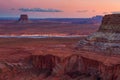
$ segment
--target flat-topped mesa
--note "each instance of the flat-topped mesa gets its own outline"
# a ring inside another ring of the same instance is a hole
[[[120,33],[120,14],[108,14],[110,15],[105,15],[103,18],[102,23],[98,31],[103,32],[109,32],[116,33]]]
[[[81,49],[86,50],[95,51],[103,53],[107,53],[106,52],[110,54],[120,54],[120,14],[108,14],[110,15],[105,15],[103,18],[102,23],[98,31],[88,36],[86,39],[79,42],[78,46],[82,48],[78,48]]]
[[[23,14],[19,16],[21,17],[20,18],[19,21],[24,20],[22,21],[27,21],[28,19],[28,15],[24,14]]]
[[[18,22],[21,23],[29,23],[30,22],[27,14],[21,14],[19,19]]]

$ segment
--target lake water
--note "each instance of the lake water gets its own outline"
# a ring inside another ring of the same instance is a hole
[[[20,36],[16,36],[4,35],[0,35],[0,38],[58,38],[56,37],[61,38],[69,38],[80,37],[84,37],[88,35],[74,35],[62,36],[58,36],[60,35],[57,36],[53,36],[55,35],[51,36],[38,36],[30,35],[26,36],[28,35],[24,36],[22,36],[18,35]]]

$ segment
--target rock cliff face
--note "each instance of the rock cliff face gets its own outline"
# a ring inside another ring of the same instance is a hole
[[[0,80],[25,80],[23,79],[32,80],[120,80],[120,62],[120,58],[116,57],[111,57],[107,56],[105,57],[101,55],[95,55],[92,53],[86,53],[80,52],[82,53],[78,54],[69,55],[65,57],[60,56],[56,55],[49,54],[43,55],[31,55],[27,60],[27,61],[22,62],[10,63],[8,62],[0,63]]]
[[[111,14],[109,15],[105,15],[102,21],[102,23],[98,31],[90,35],[85,39],[87,40],[84,40],[80,41],[78,46],[82,48],[83,50],[87,50],[101,52],[105,53],[103,52],[110,54],[120,54],[120,14]]]
[[[118,80],[120,79],[120,74],[119,76],[120,68],[120,37],[120,14],[112,14],[108,15],[105,15],[102,21],[102,23],[98,31],[88,36],[87,38],[80,41],[76,48],[77,49],[84,52],[79,52],[80,55],[81,53],[82,62],[82,66],[84,66],[83,70],[84,70],[83,72],[87,73],[92,76],[96,77],[96,79],[95,80]],[[90,78],[87,80],[93,80],[95,79],[90,79]]]
[[[102,23],[99,30],[97,31],[103,32],[107,32],[116,33],[120,33],[120,14],[112,14],[110,15],[105,15],[103,18]]]
[[[47,55],[32,55],[30,59],[31,64],[32,63],[34,70],[35,68],[38,72],[39,75],[41,72],[41,71],[47,75],[51,75],[53,70],[56,65],[56,64],[60,62],[60,58],[58,56],[54,56],[54,55],[49,54]]]
[[[120,70],[120,64],[119,66],[120,61],[119,57],[104,56],[100,55],[96,55],[92,53],[85,53],[81,52],[80,54],[75,54],[64,57],[64,58],[60,56],[48,54],[46,55],[34,55],[30,57],[30,62],[32,62],[32,70],[37,71],[39,75],[43,75],[43,73],[45,77],[47,77],[52,76],[53,78],[57,76],[58,80],[59,80],[63,77],[65,78],[63,79],[69,80],[67,79],[74,80],[78,80],[76,79],[84,80],[88,79],[86,80],[119,80],[120,78],[120,74],[119,76]]]
[[[85,75],[79,71],[83,70],[82,69],[80,63],[81,65],[80,61],[81,57],[78,55],[70,55],[63,58],[63,57],[55,55],[49,54],[45,54],[47,55],[32,55],[26,60],[25,58],[25,61],[20,63],[21,62],[12,63],[6,62],[0,63],[0,80],[17,80],[16,76],[17,76],[19,80],[25,80],[23,79],[32,80],[30,79],[34,80],[61,80],[63,78],[64,80],[64,78],[68,80],[69,79],[75,78],[74,79],[82,75]],[[21,74],[22,76],[24,78],[21,78]],[[32,75],[30,76],[28,78],[28,75]],[[33,77],[34,76],[36,77]],[[50,76],[50,79],[49,78]]]

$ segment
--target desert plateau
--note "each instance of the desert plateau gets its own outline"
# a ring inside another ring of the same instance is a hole
[[[24,28],[21,31],[27,32],[21,35],[28,35],[23,37],[19,37],[21,33],[17,32],[19,35],[13,32],[17,30],[11,29],[13,30],[12,32],[9,28],[7,32],[11,31],[13,35],[7,35],[6,32],[2,34],[1,38],[0,39],[0,80],[53,80],[119,80],[120,78],[120,74],[119,76],[120,70],[120,54],[119,33],[119,23],[120,19],[120,15],[118,14],[110,14],[105,16],[104,16],[101,24],[99,28],[95,27],[94,25],[95,28],[91,30],[87,29],[90,33],[86,33],[83,29],[87,27],[85,27],[82,29],[81,33],[85,33],[85,36],[82,34],[78,34],[74,32],[76,34],[72,34],[62,35],[61,37],[61,33],[57,31],[57,34],[54,34],[54,29],[53,32],[49,32],[48,28],[44,29],[53,35],[48,35],[40,34],[35,30],[37,34],[37,36],[33,35],[29,35],[29,29],[18,26],[18,24],[23,25],[25,26],[29,24],[29,25],[32,23],[17,23],[15,27],[18,28]],[[76,32],[76,29],[81,30],[81,28],[79,28],[80,27],[74,28]],[[95,24],[84,24],[84,25],[88,25],[90,26]],[[65,26],[61,29],[67,30]],[[83,27],[83,24],[78,24],[81,27]],[[67,23],[63,25],[71,25]],[[4,37],[6,34],[7,36],[8,37]],[[1,30],[3,29],[0,26]],[[75,36],[75,35],[79,35],[80,36]],[[44,30],[38,29],[42,31]],[[41,33],[43,32],[37,31]],[[53,27],[48,26],[51,28]],[[34,25],[36,25],[35,22]],[[68,32],[69,33],[72,31]],[[31,36],[33,37],[28,37]]]
[[[120,4],[120,0],[61,0],[6,0],[0,0],[0,80],[120,80]]]

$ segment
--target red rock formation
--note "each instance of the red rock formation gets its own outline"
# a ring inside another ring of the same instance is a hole
[[[98,59],[93,59],[85,57],[82,57],[84,68],[83,69],[86,74],[90,74],[90,75],[95,77],[96,78],[101,78],[103,80],[119,80],[120,78],[118,77],[120,77],[119,73],[120,71],[120,67],[119,62],[115,64],[110,65],[109,63],[115,63],[113,61],[115,60],[111,60],[111,62],[109,62],[109,58],[105,58],[107,59],[104,61],[101,60],[100,62]]]
[[[77,47],[78,51],[80,48],[80,52],[79,53],[81,54],[82,66],[85,66],[82,68],[84,73],[94,77],[97,80],[119,80],[120,78],[120,58],[119,60],[120,56],[120,14],[111,14],[109,15],[105,15],[102,21],[102,23],[98,31],[90,35],[85,39],[80,41]],[[94,79],[90,79],[88,80],[92,80]],[[117,55],[119,56],[114,56]]]
[[[33,67],[39,71],[43,70],[45,69],[49,71],[50,69],[51,76],[55,69],[57,71],[60,71],[55,74],[58,76],[67,75],[71,77],[72,78],[78,78],[82,76],[85,76],[81,78],[92,77],[94,78],[90,79],[88,80],[90,80],[101,78],[103,80],[119,80],[120,75],[118,74],[120,71],[120,67],[119,63],[120,61],[119,57],[115,58],[117,57],[110,57],[99,55],[95,56],[97,55],[90,53],[81,53],[79,54],[71,55],[64,58],[64,59],[59,56],[49,55],[33,55],[31,61],[32,59],[33,65]],[[63,70],[62,74],[60,74],[62,70]],[[61,70],[58,70],[59,69]]]
[[[112,25],[110,24],[115,25],[119,25],[120,23],[120,14],[112,14],[108,15],[105,15],[102,22],[102,25]]]
[[[105,15],[103,18],[102,23],[100,27],[99,31],[104,32],[109,32],[120,33],[120,14],[112,14],[108,15]]]
[[[57,65],[55,64],[60,63],[60,58],[58,56],[54,56],[54,55],[49,54],[47,55],[32,55],[30,61],[31,59],[32,64],[34,69],[38,71],[38,73],[41,73],[41,71],[44,73],[48,74],[46,75],[51,75],[53,71],[53,68]]]
[[[120,74],[119,76],[120,71],[120,67],[119,63],[120,61],[119,57],[111,57],[99,55],[96,55],[91,53],[87,53],[81,52],[83,53],[71,55],[64,57],[64,58],[57,55],[48,54],[46,55],[32,55],[29,57],[29,61],[26,63],[9,63],[1,64],[0,69],[2,69],[2,71],[0,77],[1,80],[6,80],[4,79],[9,78],[9,80],[16,80],[16,77],[19,77],[19,80],[22,80],[21,75],[23,75],[23,77],[27,79],[28,76],[24,76],[27,75],[32,75],[28,77],[30,77],[33,79],[31,76],[36,74],[39,76],[44,75],[42,76],[46,76],[42,78],[47,78],[49,76],[50,76],[52,80],[54,80],[56,77],[60,79],[64,78],[65,79],[70,79],[74,78],[75,80],[78,79],[83,79],[90,78],[87,80],[94,80],[92,79],[98,80],[96,79],[101,78],[103,80],[119,80],[120,78]],[[41,77],[37,78],[39,79],[35,79],[33,80],[38,80],[40,79],[42,80]],[[63,76],[65,77],[62,77]]]
[[[120,54],[120,14],[111,14],[109,15],[105,15],[103,18],[102,23],[98,31],[88,36],[86,39],[79,42],[79,47],[81,47],[80,49],[92,51],[104,53],[108,53],[109,55]]]
[[[24,14],[20,15],[20,17],[18,21],[20,23],[29,23],[30,22],[28,18],[28,15],[27,14]]]
[[[22,14],[21,16],[20,14],[20,18],[19,21],[27,21],[28,20],[28,16],[26,14]]]

